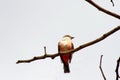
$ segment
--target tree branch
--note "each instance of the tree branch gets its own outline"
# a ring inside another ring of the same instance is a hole
[[[117,26],[117,27],[111,30],[104,34],[100,37],[94,40],[79,46],[80,47],[78,47],[71,51],[71,53],[73,53],[80,50],[84,48],[92,45],[103,40],[112,34],[119,30],[120,30],[120,26]]]
[[[118,19],[120,19],[120,15],[117,14],[107,10],[103,8],[91,0],[86,0],[86,1],[95,7],[99,10],[105,13]]]
[[[60,55],[58,53],[52,54],[47,54],[46,49],[46,47],[44,47],[44,55],[42,56],[36,56],[31,59],[23,60],[18,60],[16,63],[16,64],[21,63],[29,63],[33,61],[42,59],[49,58],[53,59],[58,56]]]
[[[117,65],[115,70],[116,74],[116,80],[119,80],[120,77],[119,72],[120,60],[120,56],[119,59],[117,61]],[[104,79],[105,80],[106,80],[105,74],[104,73],[102,69],[102,59],[103,55],[101,55],[99,69],[100,67],[100,70]]]
[[[84,48],[92,45],[96,43],[101,41],[109,36],[119,30],[120,30],[120,26],[117,26],[117,27],[111,30],[104,34],[100,37],[94,40],[79,46],[76,48],[70,51],[64,52],[65,55],[65,53],[68,54],[73,54],[73,53],[78,51]],[[41,56],[33,57],[32,59],[24,60],[18,60],[16,63],[16,64],[21,63],[27,63],[37,60],[41,59],[50,58],[54,59],[56,57],[60,55],[60,53],[51,54],[47,54],[46,51],[46,47],[44,47],[44,51],[45,51],[43,56]]]
[[[103,55],[101,55],[100,59],[100,63],[99,67],[101,72],[104,79],[105,80],[106,80],[105,74],[104,73],[102,69],[102,59]]]
[[[119,72],[120,60],[120,56],[118,60],[117,59],[117,64],[115,72],[116,72],[116,80],[119,80],[120,77]]]

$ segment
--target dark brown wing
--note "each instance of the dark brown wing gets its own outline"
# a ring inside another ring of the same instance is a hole
[[[71,63],[72,55],[71,53],[69,62]],[[72,42],[72,49],[74,49],[74,46]]]
[[[60,42],[58,42],[58,54],[60,51]]]
[[[60,51],[60,42],[58,42],[58,54]],[[63,62],[62,59],[62,58],[60,54],[61,62]]]

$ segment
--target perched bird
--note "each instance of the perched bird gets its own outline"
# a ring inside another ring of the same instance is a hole
[[[58,52],[60,53],[60,57],[63,64],[64,72],[65,73],[69,73],[70,71],[69,67],[69,63],[70,63],[72,58],[72,54],[63,54],[63,53],[71,50],[74,49],[74,44],[73,46],[72,39],[75,38],[69,35],[67,35],[63,36],[63,38],[59,41],[58,46]]]

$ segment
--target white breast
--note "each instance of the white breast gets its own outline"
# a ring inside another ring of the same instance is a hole
[[[68,48],[69,46],[72,42],[70,38],[66,37],[67,38],[63,38],[60,42],[61,45],[63,50],[61,51],[63,52],[68,51]]]

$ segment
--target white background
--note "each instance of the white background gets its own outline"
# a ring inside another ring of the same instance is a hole
[[[102,66],[107,79],[110,80],[115,80],[115,73],[116,61],[120,55],[120,31],[117,32],[113,34],[106,39],[96,44],[83,49],[73,55],[72,62],[70,66],[71,73],[67,74],[63,74],[63,66],[61,62],[59,57],[57,57],[53,60],[48,58],[49,59],[40,60],[32,62],[27,64],[27,63],[16,64],[16,61],[20,59],[29,59],[35,56],[43,55],[44,50],[43,49],[44,46],[48,47],[47,48],[47,52],[50,53],[56,53],[57,51],[57,46],[58,42],[65,34],[69,34],[75,37],[73,41],[75,47],[95,39],[101,36],[101,35],[119,25],[120,25],[120,20],[119,20],[104,13],[100,11],[99,11],[84,0],[0,0],[0,80],[103,80],[103,78],[99,69],[99,65],[100,55],[103,54],[103,62]],[[120,1],[118,0],[113,0],[115,4],[115,8],[110,1],[111,0],[93,0],[103,7],[114,12],[118,14],[120,14]]]

